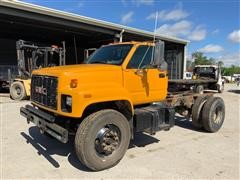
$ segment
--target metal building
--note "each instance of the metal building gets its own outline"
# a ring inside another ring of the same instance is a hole
[[[112,23],[91,18],[61,11],[48,8],[27,3],[18,1],[2,0],[0,2],[0,67],[5,65],[10,66],[17,64],[16,55],[16,41],[20,39],[36,42],[51,44],[60,45],[62,41],[66,41],[66,64],[72,64],[81,63],[84,58],[84,50],[88,48],[97,48],[102,45],[112,42],[118,38],[122,38],[123,41],[148,41],[153,39],[154,33]],[[165,42],[165,58],[168,63],[169,71],[169,77],[172,79],[176,79],[183,78],[183,76],[186,64],[186,46],[188,41],[182,39],[166,36],[157,35],[156,38]]]

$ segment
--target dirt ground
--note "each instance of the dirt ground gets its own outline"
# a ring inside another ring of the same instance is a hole
[[[239,149],[240,135],[239,131],[240,109],[240,88],[233,84],[226,84],[225,92],[219,96],[223,97],[226,107],[226,117],[222,129],[218,132],[213,134],[195,130],[187,120],[183,119],[177,121],[175,127],[168,131],[162,131],[153,136],[141,133],[136,135],[136,139],[132,141],[126,154],[119,164],[112,168],[104,171],[96,172],[92,172],[85,168],[78,160],[74,152],[73,139],[67,144],[63,144],[40,133],[38,129],[32,124],[27,124],[25,119],[19,115],[19,108],[30,102],[15,102],[9,99],[8,94],[0,94],[1,144],[1,178],[4,179],[30,179],[43,178],[68,179],[72,178],[79,179],[141,179],[145,178],[154,179],[214,179],[240,179],[239,162]]]

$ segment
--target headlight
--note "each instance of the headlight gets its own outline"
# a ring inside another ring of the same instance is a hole
[[[72,106],[72,97],[71,96],[67,96],[66,99],[66,105],[71,106]]]
[[[62,95],[61,98],[61,110],[64,112],[70,112],[68,113],[72,112],[72,97],[68,95]]]

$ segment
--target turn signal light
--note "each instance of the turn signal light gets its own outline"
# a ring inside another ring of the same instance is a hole
[[[72,79],[70,83],[70,87],[72,88],[76,88],[78,84],[78,80],[76,79]]]

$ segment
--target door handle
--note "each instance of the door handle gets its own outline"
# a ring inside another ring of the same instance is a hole
[[[159,76],[159,78],[165,78],[165,73],[160,73]]]
[[[144,73],[143,70],[137,70],[135,73],[136,75],[143,76]]]

